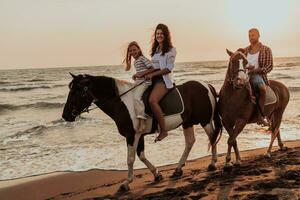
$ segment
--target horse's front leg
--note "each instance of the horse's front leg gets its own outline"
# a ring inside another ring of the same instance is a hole
[[[129,189],[129,185],[133,180],[134,175],[133,172],[133,165],[135,160],[135,156],[137,148],[138,143],[141,136],[141,134],[137,133],[134,135],[133,144],[132,141],[129,137],[126,138],[127,142],[127,146],[128,150],[127,157],[128,173],[128,177],[127,178],[121,185],[119,189],[122,190],[128,191]]]
[[[234,129],[230,128],[225,126],[226,129],[229,135],[228,142],[227,140],[228,147],[227,151],[226,160],[224,168],[224,170],[231,170],[232,164],[230,163],[231,159],[231,149],[233,146],[235,151],[236,157],[236,162],[237,164],[241,164],[241,160],[239,151],[237,147],[237,143],[236,139],[239,134],[243,129],[246,125],[246,124],[245,120],[240,119],[242,120],[237,120],[235,124]]]
[[[184,128],[185,145],[185,149],[177,166],[174,173],[173,172],[172,178],[176,178],[180,177],[183,173],[182,168],[184,166],[190,152],[194,143],[195,143],[194,129],[193,126],[185,129]]]

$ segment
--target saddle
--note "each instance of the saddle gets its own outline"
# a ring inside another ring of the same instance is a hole
[[[266,93],[265,107],[266,105],[270,105],[273,104],[277,102],[277,97],[275,93],[271,87],[269,86],[267,86]],[[255,92],[257,97],[259,97],[260,96],[258,91],[257,90],[253,90],[253,92]],[[251,101],[255,104],[256,104],[256,101]],[[252,88],[254,89],[253,86]]]
[[[184,109],[184,106],[182,98],[180,93],[176,87],[173,87],[164,97],[159,103],[163,112],[165,116],[176,115],[183,113]],[[152,87],[148,87],[144,93],[142,97],[143,102],[145,106],[145,114],[149,117],[153,118],[153,113],[148,100],[151,92],[152,91]]]

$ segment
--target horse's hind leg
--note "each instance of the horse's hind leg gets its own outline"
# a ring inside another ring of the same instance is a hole
[[[156,182],[162,180],[162,176],[158,171],[156,167],[151,163],[148,160],[145,155],[144,148],[144,136],[141,136],[141,137],[138,144],[137,149],[137,154],[139,158],[147,167],[151,172],[153,174],[154,178],[154,179]]]
[[[208,167],[208,171],[212,171],[216,170],[216,166],[215,165],[217,161],[217,146],[218,145],[214,144],[211,143],[215,143],[211,141],[214,133],[214,130],[212,122],[211,122],[205,126],[204,125],[204,129],[210,141],[210,142],[209,146],[210,144],[212,148],[212,155],[211,162]]]
[[[271,157],[271,152],[273,144],[273,143],[277,136],[278,142],[278,144],[281,150],[284,150],[284,148],[283,144],[281,140],[280,131],[280,126],[283,114],[283,112],[277,111],[277,112],[275,111],[272,117],[272,125],[271,130],[272,134],[271,135],[271,139],[266,155],[267,157]]]
[[[280,129],[277,135],[278,145],[279,146],[281,151],[284,151],[288,149],[285,145],[284,147],[284,145],[281,138],[281,134]]]
[[[177,166],[174,173],[173,173],[172,177],[175,178],[179,177],[181,176],[183,172],[182,171],[182,167],[184,166],[190,152],[194,143],[195,143],[194,128],[192,127],[191,127],[184,129],[185,145],[185,149]]]

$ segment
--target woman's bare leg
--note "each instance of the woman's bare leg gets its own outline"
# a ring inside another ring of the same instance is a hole
[[[149,100],[150,105],[153,112],[159,124],[160,128],[160,133],[158,137],[157,136],[156,141],[159,141],[165,138],[168,134],[166,130],[164,117],[163,114],[162,110],[159,104],[160,100],[167,94],[168,90],[165,85],[164,83],[156,83],[150,95]]]

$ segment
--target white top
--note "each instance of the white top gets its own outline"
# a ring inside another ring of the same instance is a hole
[[[145,56],[142,55],[138,57],[134,62],[134,66],[137,73],[139,73],[143,72],[147,70],[153,66],[150,60],[145,57]],[[144,81],[144,78],[137,78],[136,80],[136,84],[138,84],[142,82],[143,81]],[[151,84],[151,80],[148,80],[144,82],[146,83],[147,84]]]
[[[165,55],[161,55],[161,52],[157,53],[155,53],[152,57],[152,63],[154,68],[157,69],[162,69],[160,70],[167,68],[171,72],[162,76],[167,88],[169,88],[167,89],[173,88],[173,82],[172,71],[174,66],[176,54],[177,54],[176,50],[173,46]]]
[[[247,53],[249,54],[247,54],[248,66],[251,65],[255,67],[256,68],[257,68],[259,67],[258,62],[259,52],[258,52],[254,54]]]

